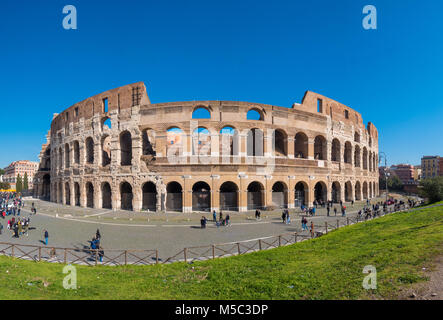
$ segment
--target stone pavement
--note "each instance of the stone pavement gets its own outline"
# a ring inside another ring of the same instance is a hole
[[[214,244],[254,239],[291,232],[307,233],[301,231],[301,217],[292,210],[290,225],[283,224],[281,218],[281,210],[274,212],[268,212],[262,211],[262,220],[257,222],[254,218],[254,212],[231,214],[232,226],[217,228],[213,222],[209,221],[206,229],[200,229],[200,223],[201,213],[186,214],[170,213],[165,214],[124,212],[114,212],[109,210],[76,208],[36,200],[26,201],[25,207],[22,211],[22,216],[30,216],[30,203],[34,202],[37,209],[37,215],[31,215],[31,221],[30,226],[36,228],[29,231],[29,237],[22,236],[18,239],[12,237],[11,233],[6,228],[8,218],[0,221],[4,226],[3,233],[0,237],[0,242],[34,245],[43,245],[43,230],[47,229],[49,233],[49,246],[72,248],[88,246],[98,227],[102,236],[101,244],[104,249],[158,249],[161,257],[169,257],[177,253],[185,247]],[[312,220],[316,226],[323,226],[325,221],[332,225],[336,224],[337,218],[342,224],[347,220],[338,213],[337,217],[326,217],[325,209],[320,209],[318,215],[314,217],[308,217],[308,225]],[[354,217],[363,204],[358,202],[354,207],[348,206],[347,217]],[[212,215],[207,214],[208,219],[212,220]]]

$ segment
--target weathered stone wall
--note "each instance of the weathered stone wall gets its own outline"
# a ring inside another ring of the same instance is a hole
[[[76,104],[56,116],[52,121],[50,137],[50,200],[59,203],[84,206],[122,208],[139,211],[144,207],[157,210],[170,209],[169,201],[174,197],[181,198],[181,211],[190,212],[197,201],[209,201],[209,209],[218,210],[225,198],[223,183],[232,182],[238,189],[230,192],[239,211],[248,209],[248,197],[252,197],[252,182],[260,189],[251,204],[263,207],[279,204],[290,208],[300,204],[300,199],[307,205],[311,205],[315,199],[342,201],[375,197],[378,193],[378,131],[371,122],[365,127],[361,115],[352,109],[324,96],[308,91],[300,104],[294,104],[292,108],[287,108],[254,103],[226,101],[197,101],[151,104],[147,95],[145,85],[140,82],[105,92]],[[222,157],[220,129],[228,126],[235,129],[238,148],[234,155]],[[248,135],[251,129],[263,131],[263,150],[261,156],[248,156]],[[193,134],[196,128],[206,128],[210,134],[209,141],[203,144],[211,150],[204,156],[193,153],[193,142],[200,139]],[[167,134],[170,128],[179,128],[182,132],[179,156],[174,163],[167,155],[172,146]],[[210,112],[210,119],[193,119],[193,110],[204,108]],[[252,108],[261,115],[261,120],[247,120],[247,114]],[[280,151],[273,150],[273,131],[278,130]],[[176,181],[182,189],[175,192],[167,192],[167,186]],[[43,196],[42,178],[36,190],[36,196]],[[205,182],[205,188],[192,191],[196,184]],[[337,155],[334,162],[332,153]]]

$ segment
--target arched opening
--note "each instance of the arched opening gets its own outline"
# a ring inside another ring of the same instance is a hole
[[[288,191],[286,186],[287,185],[282,182],[275,182],[272,188],[272,205],[281,208],[287,208],[288,206]]]
[[[121,159],[121,165],[123,166],[132,164],[132,139],[131,135],[129,131],[123,131],[120,135],[120,139]]]
[[[70,151],[69,144],[66,143],[65,146],[65,168],[69,168],[70,166]]]
[[[299,181],[295,186],[295,207],[299,207],[302,205],[306,205],[306,199],[308,199],[308,188],[307,183]]]
[[[318,202],[322,201],[325,202],[327,201],[327,188],[325,183],[323,182],[318,182],[315,184],[314,191],[314,199]]]
[[[361,167],[361,157],[360,148],[357,144],[355,147],[354,156],[354,166],[357,167]]]
[[[331,157],[332,162],[333,161],[340,162],[340,152],[341,154],[340,148],[340,144],[339,140],[335,138],[332,142]]]
[[[349,181],[345,183],[345,201],[349,202],[353,200],[352,193],[352,185],[350,181]]]
[[[111,162],[111,137],[107,135],[106,136],[102,138],[101,144],[102,154],[102,165],[103,167],[109,165]]]
[[[112,128],[111,121],[112,120],[108,117],[106,117],[102,119],[102,131],[106,130],[105,129],[105,128],[110,129]]]
[[[171,211],[177,211],[182,212],[183,208],[182,201],[182,186],[177,182],[171,182],[167,184],[166,210]]]
[[[264,144],[263,131],[259,129],[255,128],[252,129],[248,131],[247,140],[247,156],[263,156],[264,148]]]
[[[63,169],[63,154],[62,149],[63,148],[59,147],[58,160],[58,165],[60,170]]]
[[[238,155],[239,149],[239,140],[238,131],[233,128],[234,127],[232,127],[228,126],[224,127],[220,130],[220,139],[221,137],[220,146],[220,154],[223,156],[234,156]]]
[[[344,162],[350,164],[352,164],[352,146],[350,142],[348,140],[345,144],[344,155]]]
[[[359,181],[357,181],[355,185],[355,199],[358,201],[362,200],[361,197],[361,185]]]
[[[314,142],[314,156],[316,160],[327,160],[327,143],[325,137],[321,136],[316,136]]]
[[[257,109],[252,109],[247,112],[247,120],[263,121],[264,119],[262,111]]]
[[[282,130],[278,129],[273,132],[274,150],[274,155],[278,157],[281,156],[287,156],[287,147],[288,143],[287,134]]]
[[[87,182],[86,185],[86,190],[87,194],[86,201],[87,199],[86,203],[87,207],[92,208],[94,207],[94,188],[91,182]]]
[[[66,205],[70,205],[71,204],[70,197],[71,197],[70,192],[70,187],[68,182],[66,182],[65,185],[65,203]]]
[[[143,155],[150,155],[155,156],[156,154],[155,147],[156,135],[154,130],[150,129],[147,129],[142,131],[142,139],[143,151]]]
[[[263,195],[264,189],[262,184],[258,182],[252,182],[248,185],[247,190],[247,209],[250,210],[258,209],[262,209],[264,205],[263,199]]]
[[[90,137],[89,137],[85,140],[86,148],[86,162],[90,164],[93,164],[94,162],[94,142],[92,138]]]
[[[74,185],[74,194],[75,202],[75,206],[80,206],[80,187],[79,183],[75,182]]]
[[[339,203],[341,199],[341,187],[339,182],[335,181],[332,183],[331,192],[331,199],[333,203]]]
[[[238,201],[238,189],[237,185],[233,182],[229,181],[223,183],[220,187],[220,210],[238,211],[239,210]]]
[[[370,172],[373,171],[372,166],[373,165],[372,152],[369,152],[369,170]]]
[[[294,148],[294,154],[295,158],[308,158],[308,137],[302,132],[298,132],[295,137]]]
[[[366,181],[364,182],[363,183],[363,197],[364,199],[368,199],[368,185]]]
[[[364,147],[363,150],[363,169],[366,170],[368,169],[368,153],[366,147]]]
[[[168,157],[175,156],[180,156],[183,152],[183,141],[186,141],[184,137],[184,133],[181,129],[176,127],[173,127],[167,130],[167,155]]]
[[[192,210],[195,211],[205,211],[210,212],[211,208],[211,194],[209,185],[205,182],[200,181],[200,182],[195,183],[192,188]]]
[[[355,142],[360,143],[360,134],[357,132],[355,132],[354,135],[354,140]]]
[[[193,155],[204,156],[210,156],[211,154],[211,136],[209,130],[203,127],[198,127],[193,131],[192,138],[192,153]]]
[[[79,164],[80,162],[80,150],[79,143],[76,139],[76,142],[75,140],[73,145],[74,155],[74,162],[75,164]]]
[[[102,185],[102,208],[111,209],[112,209],[112,193],[110,184],[108,182],[104,182]]]
[[[43,200],[49,201],[50,199],[50,176],[49,174],[45,174],[43,177],[42,190],[42,196]]]
[[[62,182],[60,182],[57,184],[58,190],[58,200],[57,202],[61,204],[63,203],[63,186]]]
[[[203,107],[196,107],[193,112],[192,115],[192,119],[209,119],[211,118],[211,114],[209,110],[207,108]]]
[[[124,210],[133,210],[133,206],[132,202],[133,198],[132,187],[128,182],[124,182],[120,185],[121,205],[121,209]]]
[[[152,211],[156,211],[157,206],[157,190],[156,185],[152,182],[146,182],[142,187],[142,209],[145,210]]]

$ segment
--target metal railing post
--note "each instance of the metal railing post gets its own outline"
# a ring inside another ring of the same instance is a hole
[[[186,264],[187,262],[187,248],[184,248],[183,253],[184,251],[184,260]]]
[[[326,235],[328,232],[328,225],[326,221],[325,223],[325,229]]]

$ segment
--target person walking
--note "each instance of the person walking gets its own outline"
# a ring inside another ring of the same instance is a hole
[[[48,242],[49,234],[47,230],[44,230],[45,245],[48,245]]]
[[[286,219],[286,213],[283,209],[282,214],[281,218],[282,216],[282,222],[285,223]]]
[[[3,226],[0,222],[0,236],[2,234]]]
[[[216,216],[216,212],[217,211],[213,210],[213,221],[216,222],[217,214]]]
[[[219,218],[220,223],[221,223],[223,219],[223,215],[222,211],[220,211]]]
[[[289,224],[291,223],[290,214],[289,216],[289,212],[290,211],[286,210],[286,223]]]
[[[337,209],[338,208],[334,207],[334,211],[335,217],[337,214]]]
[[[99,229],[97,229],[96,234],[96,239],[100,240],[101,239],[101,235],[100,234]]]
[[[314,238],[314,225],[312,220],[311,222],[310,229],[311,237]]]
[[[328,204],[327,209],[327,215],[329,218],[330,214],[330,208]]]
[[[206,228],[206,217],[202,216],[201,221],[201,227],[202,229]]]

